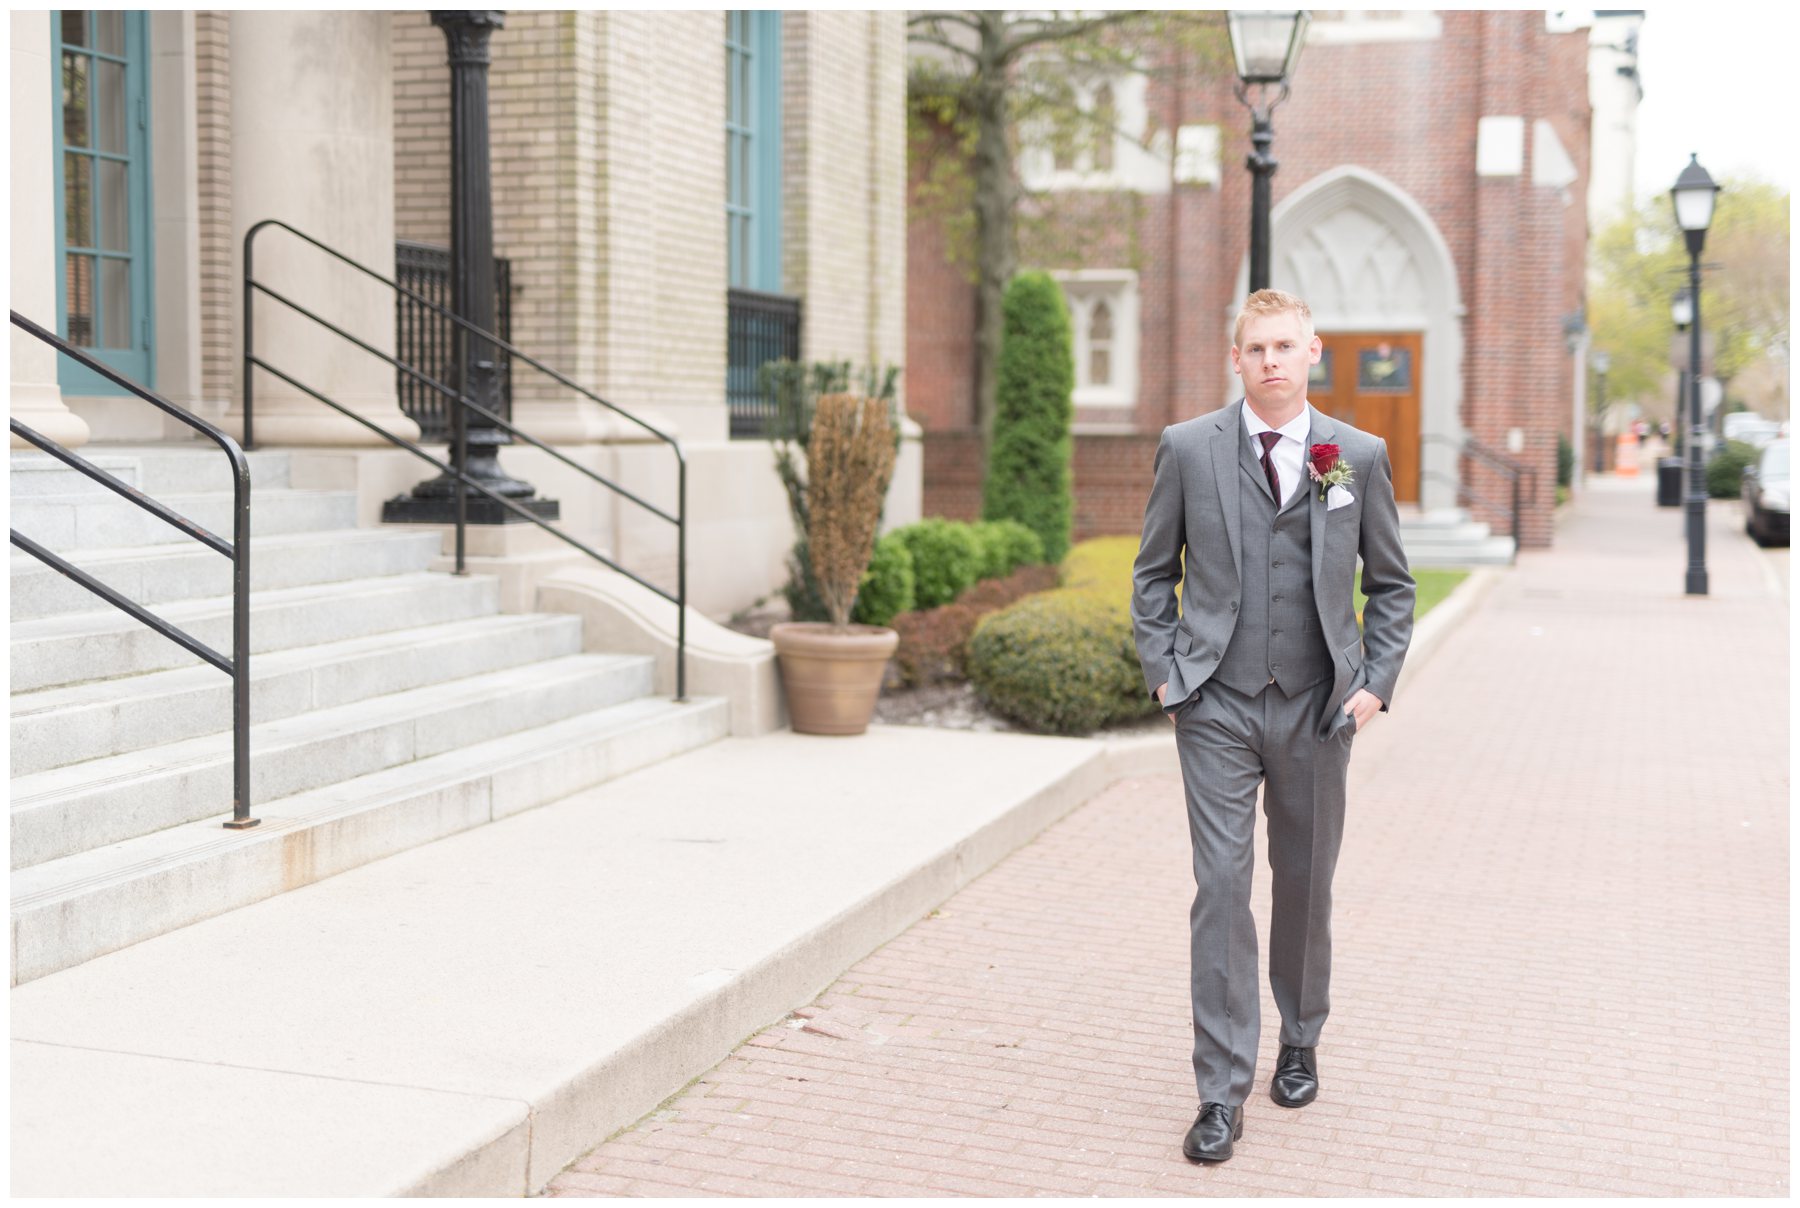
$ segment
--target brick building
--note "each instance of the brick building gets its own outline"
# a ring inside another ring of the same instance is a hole
[[[1558,435],[1570,435],[1578,381],[1564,322],[1582,311],[1590,125],[1587,30],[1553,30],[1541,11],[1316,13],[1286,102],[1274,111],[1273,284],[1308,298],[1327,352],[1308,394],[1317,406],[1388,439],[1401,503],[1424,511],[1463,505],[1501,532],[1510,531],[1511,480],[1463,450],[1467,440],[1520,461],[1537,480],[1523,510],[1522,545],[1550,543]],[[1076,333],[1076,536],[1137,532],[1160,429],[1240,397],[1229,363],[1230,325],[1246,289],[1250,194],[1248,114],[1235,97],[1229,72],[1168,63],[1156,74],[1078,81],[1083,102],[1112,105],[1119,130],[1112,147],[1061,164],[1046,144],[1025,131],[1018,167],[1022,183],[1058,216],[1063,238],[1022,238],[1021,265],[1051,270],[1063,283]],[[973,290],[962,267],[946,263],[943,232],[917,221],[909,232],[909,409],[925,429],[925,513],[967,517],[979,511],[979,469],[973,418]]]
[[[488,43],[494,250],[508,265],[512,341],[612,403],[678,434],[688,461],[694,600],[715,617],[749,604],[781,583],[792,531],[770,453],[744,414],[764,348],[732,341],[744,308],[772,317],[782,344],[809,359],[903,362],[905,24],[901,13],[532,11],[506,13]],[[253,223],[277,217],[390,276],[401,244],[449,244],[450,96],[445,36],[423,11],[185,11],[13,14],[12,305],[202,417],[242,430],[242,240]],[[14,333],[13,413],[65,445],[178,440],[186,431],[95,375]],[[302,470],[357,485],[370,524],[384,500],[429,475],[428,468],[284,383],[258,374],[254,420],[258,444],[310,449]],[[672,507],[673,467],[608,410],[533,374],[513,373],[513,419],[578,460]],[[406,438],[420,433],[392,368],[258,298],[255,338],[328,396]],[[393,294],[275,231],[257,236],[256,275],[392,353],[401,345]],[[560,501],[566,525],[638,566],[667,570],[674,539],[532,450],[510,448],[504,466]],[[918,443],[907,442],[887,516],[897,523],[918,515]]]

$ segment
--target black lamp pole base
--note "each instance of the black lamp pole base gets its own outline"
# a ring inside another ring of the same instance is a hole
[[[415,494],[399,496],[383,503],[382,523],[454,524],[456,520],[456,502],[453,495],[429,496]],[[465,506],[466,523],[473,525],[492,525],[528,523],[524,517],[486,496],[471,491]],[[557,521],[560,517],[559,501],[538,499],[512,499],[513,503],[545,521]]]

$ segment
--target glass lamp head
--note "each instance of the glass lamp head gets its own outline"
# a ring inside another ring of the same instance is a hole
[[[1293,74],[1311,15],[1305,10],[1233,10],[1227,13],[1228,30],[1239,78],[1245,85],[1285,83]]]

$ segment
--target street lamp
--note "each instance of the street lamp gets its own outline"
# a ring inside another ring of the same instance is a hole
[[[1610,365],[1610,356],[1603,350],[1597,350],[1592,354],[1591,362],[1596,374],[1596,397],[1594,415],[1594,446],[1593,469],[1596,474],[1604,472],[1603,422],[1606,404],[1606,383]]]
[[[1278,165],[1269,153],[1272,141],[1271,111],[1289,95],[1288,80],[1294,70],[1311,16],[1306,10],[1264,11],[1228,11],[1227,24],[1239,79],[1235,95],[1250,111],[1253,119],[1252,150],[1246,161],[1253,177],[1249,287],[1251,293],[1270,287],[1270,180]],[[1256,100],[1251,99],[1250,88],[1257,88]]]
[[[1699,383],[1701,364],[1702,325],[1700,299],[1700,256],[1712,218],[1719,187],[1699,163],[1695,153],[1670,191],[1677,224],[1683,230],[1690,259],[1686,309],[1691,322],[1689,328],[1688,388],[1690,421],[1687,444],[1688,484],[1686,519],[1689,558],[1686,579],[1686,594],[1707,595],[1708,579],[1705,561],[1705,513],[1707,497],[1702,440],[1702,419]]]

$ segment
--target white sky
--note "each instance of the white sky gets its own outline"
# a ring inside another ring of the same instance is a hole
[[[1638,194],[1667,191],[1693,152],[1715,180],[1732,173],[1753,174],[1791,191],[1794,182],[1796,148],[1800,148],[1800,67],[1796,58],[1800,28],[1793,6],[1785,2],[1750,5],[1715,0],[1711,3],[1648,4],[1639,36],[1639,71],[1645,94],[1639,108],[1635,185]]]

